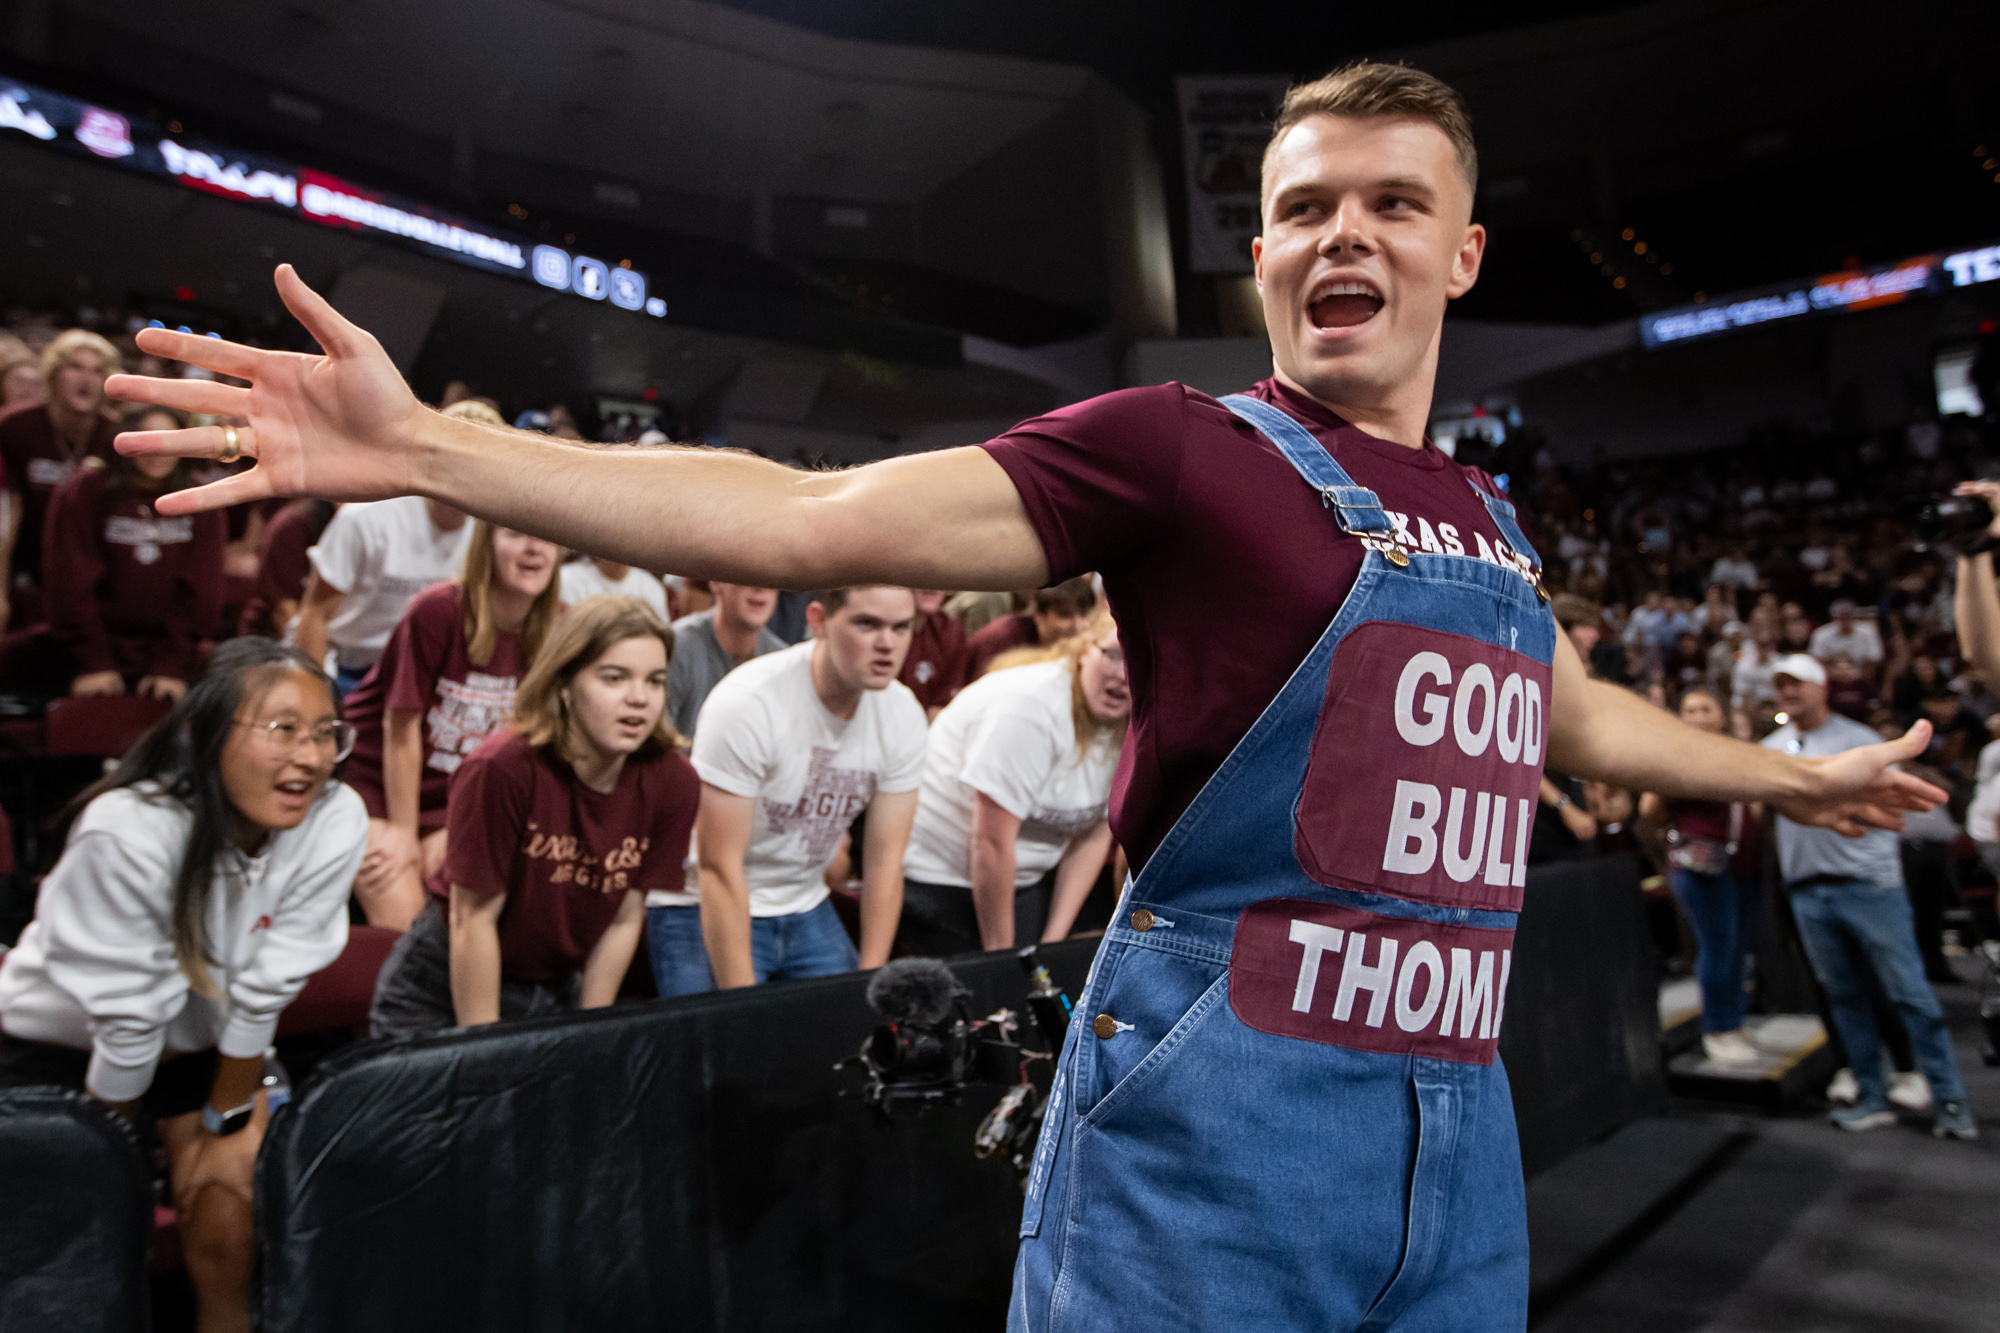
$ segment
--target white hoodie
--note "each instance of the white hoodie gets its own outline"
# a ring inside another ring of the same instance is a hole
[[[149,1087],[161,1057],[215,1048],[228,1057],[255,1057],[269,1045],[280,1014],[311,974],[330,964],[346,946],[348,893],[366,847],[367,813],[357,794],[333,782],[295,829],[275,832],[257,857],[230,850],[220,855],[207,913],[210,977],[223,993],[219,1000],[195,995],[175,960],[172,917],[174,883],[193,819],[190,810],[147,784],[107,792],[91,802],[72,827],[63,856],[41,887],[35,918],[0,964],[0,1027],[12,1036],[92,1051],[86,1087],[107,1102],[135,1099]]]

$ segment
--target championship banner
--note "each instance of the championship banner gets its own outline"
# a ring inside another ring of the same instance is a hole
[[[1261,228],[1259,189],[1261,161],[1272,123],[1291,80],[1286,75],[1240,75],[1232,76],[1181,76],[1176,80],[1182,127],[1187,198],[1189,267],[1191,272],[1240,274],[1252,272],[1250,244]]]

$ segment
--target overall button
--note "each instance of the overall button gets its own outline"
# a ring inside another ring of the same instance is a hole
[[[1407,567],[1410,563],[1409,556],[1398,547],[1391,546],[1384,552],[1386,559],[1393,565],[1399,568]]]
[[[1092,1021],[1092,1030],[1099,1039],[1108,1040],[1116,1034],[1118,1027],[1116,1020],[1108,1014],[1101,1013]]]
[[[1154,916],[1149,910],[1142,908],[1133,912],[1130,917],[1130,926],[1134,931],[1142,933],[1148,932],[1153,927],[1155,920]]]

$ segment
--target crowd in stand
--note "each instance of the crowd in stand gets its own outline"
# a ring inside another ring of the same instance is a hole
[[[192,424],[164,407],[114,410],[103,383],[120,369],[173,373],[122,337],[31,327],[0,342],[0,488],[6,495],[0,689],[17,717],[54,701],[126,694],[154,698],[165,719],[65,813],[67,839],[38,896],[36,917],[0,965],[0,1083],[66,1083],[158,1124],[205,1327],[240,1327],[249,1270],[249,1170],[269,1102],[259,1098],[279,1012],[343,951],[350,918],[400,933],[378,980],[369,1026],[390,1037],[609,1004],[622,993],[676,994],[878,966],[894,952],[958,952],[1064,937],[1114,859],[1106,803],[1130,705],[1116,633],[1090,579],[945,607],[947,592],[864,586],[804,594],[665,576],[570,552],[419,498],[340,506],[302,499],[179,518],[156,513],[158,496],[219,476],[220,468],[118,456],[115,434]],[[444,412],[504,426],[499,404],[454,386]],[[514,425],[583,438],[560,408],[522,411]],[[604,444],[663,443],[613,420]]]
[[[210,1135],[162,1129],[204,1309],[236,1311],[247,1276],[247,1151],[220,1132],[233,1114],[262,1125],[254,1096],[279,1010],[341,951],[349,916],[401,933],[376,988],[371,1028],[391,1037],[607,1004],[635,987],[665,996],[878,966],[895,953],[949,954],[1067,937],[1090,893],[1120,860],[1105,814],[1131,702],[1116,630],[1091,578],[1006,595],[862,586],[805,594],[682,578],[574,553],[417,497],[341,507],[306,499],[181,518],[157,515],[154,500],[215,470],[114,454],[116,432],[189,424],[163,407],[113,411],[102,382],[120,367],[172,373],[123,338],[35,327],[0,339],[0,460],[6,496],[0,686],[19,712],[51,698],[141,694],[174,711],[80,802],[35,920],[0,970],[0,1076],[68,1082],[186,1129],[198,1111]],[[2000,698],[1955,647],[1951,558],[1911,526],[1924,500],[1990,464],[1979,441],[1923,425],[1897,437],[1764,442],[1713,456],[1567,470],[1531,451],[1508,473],[1543,553],[1557,616],[1594,675],[1644,692],[1694,725],[1760,740],[1783,728],[1788,689],[1816,682],[1832,710],[1887,735],[1924,716],[1937,728],[1926,762],[1975,811],[1968,832],[2000,862],[2000,783],[1983,806],[1973,788],[2000,768],[1980,758]],[[1756,876],[1762,812],[1595,788],[1548,775],[1532,858],[1576,855],[1634,823],[1653,828],[1705,957],[1713,1054],[1740,1056],[1746,883]],[[499,403],[453,386],[445,412],[506,425]],[[527,409],[513,424],[582,438],[562,409]],[[1912,835],[1949,845],[1961,830],[1948,813]],[[650,446],[631,422],[612,422],[605,443]]]

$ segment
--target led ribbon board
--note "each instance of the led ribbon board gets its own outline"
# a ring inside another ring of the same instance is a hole
[[[1858,310],[1896,304],[1916,295],[1939,295],[1948,290],[2000,279],[2000,245],[1950,254],[1931,253],[1888,265],[1825,275],[1818,278],[1759,289],[1704,303],[1640,317],[1641,340],[1648,349],[1687,342],[1761,325],[1822,313]]]
[[[173,181],[178,185],[276,211],[311,222],[407,244],[419,252],[494,272],[536,281],[545,286],[658,317],[666,314],[666,302],[649,294],[645,274],[511,236],[407,198],[357,185],[321,171],[172,134],[149,123],[13,80],[0,80],[0,139],[20,134],[68,155],[91,158]]]

